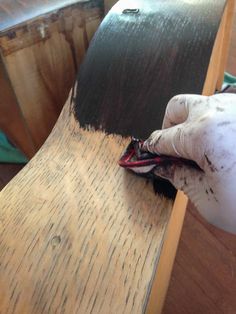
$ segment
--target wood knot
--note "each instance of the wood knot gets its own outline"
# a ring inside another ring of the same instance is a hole
[[[51,240],[51,244],[53,249],[58,246],[61,242],[61,237],[59,236],[54,236]]]

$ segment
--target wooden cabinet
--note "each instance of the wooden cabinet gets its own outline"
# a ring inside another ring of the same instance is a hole
[[[0,5],[0,14],[1,18],[0,29],[0,50],[1,54],[0,65],[0,128],[6,133],[13,143],[21,149],[28,157],[32,157],[44,142],[52,129],[65,102],[89,43],[103,16],[103,1],[69,0],[71,1],[54,0],[49,2],[41,0],[25,0],[20,2],[11,0],[3,0]]]

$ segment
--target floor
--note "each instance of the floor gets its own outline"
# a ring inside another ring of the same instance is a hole
[[[232,31],[231,43],[228,57],[228,61],[226,69],[229,72],[233,75],[236,76],[236,7],[235,5],[234,15],[234,19]]]
[[[175,261],[169,288],[163,312],[165,314],[236,314],[236,236],[231,235],[219,230],[208,224],[202,219],[190,204],[187,212]],[[23,166],[21,165],[8,165],[0,164],[0,189],[2,189]],[[236,76],[236,11],[233,31],[232,40],[227,67],[227,71]]]

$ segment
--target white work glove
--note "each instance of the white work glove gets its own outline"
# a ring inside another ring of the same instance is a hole
[[[178,189],[183,190],[204,218],[214,225],[233,233],[236,233],[236,94],[218,94],[211,97],[195,95],[179,95],[172,98],[168,103],[163,123],[163,130],[155,131],[144,144],[143,149],[149,152],[174,156],[192,160],[196,162],[203,171],[198,170],[185,165],[181,166],[179,165],[160,167],[156,169],[156,174],[168,180]]]

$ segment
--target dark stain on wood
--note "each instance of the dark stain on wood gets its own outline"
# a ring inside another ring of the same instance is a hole
[[[134,9],[139,13],[128,12],[131,8],[126,5],[126,1],[120,1],[110,12],[103,21],[91,44],[84,62],[79,73],[75,109],[75,114],[82,127],[91,126],[96,129],[101,129],[109,133],[113,133],[145,139],[152,131],[161,127],[166,105],[172,96],[182,93],[196,93],[201,94],[203,87],[216,34],[224,7],[226,1],[214,0],[197,2],[149,0],[136,0]]]

